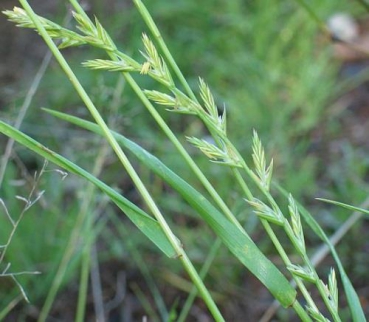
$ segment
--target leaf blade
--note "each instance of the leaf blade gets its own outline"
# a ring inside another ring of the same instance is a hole
[[[49,161],[57,165],[70,172],[82,177],[95,185],[108,195],[109,197],[150,240],[163,252],[169,257],[175,257],[176,252],[165,236],[157,221],[146,213],[141,209],[118,193],[113,189],[80,167],[53,151],[9,125],[1,121],[0,122],[0,132],[13,139],[24,146],[35,152]]]

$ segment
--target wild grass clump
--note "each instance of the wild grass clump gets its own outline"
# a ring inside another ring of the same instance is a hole
[[[341,321],[337,274],[341,279],[352,317],[356,322],[365,320],[358,297],[331,242],[312,215],[289,193],[273,181],[274,161],[268,158],[257,130],[236,131],[244,136],[250,134],[252,154],[246,159],[229,134],[234,130],[227,126],[228,109],[218,107],[211,89],[201,77],[192,88],[183,75],[147,9],[141,1],[135,0],[134,3],[152,35],[142,34],[141,58],[137,59],[125,52],[121,51],[98,18],[91,19],[77,1],[71,0],[75,29],[65,27],[35,14],[26,0],[19,0],[23,7],[4,12],[9,19],[21,27],[35,29],[42,37],[90,113],[94,121],[90,122],[72,115],[46,109],[49,114],[103,137],[108,146],[115,152],[123,170],[127,173],[143,202],[135,205],[112,185],[108,185],[97,177],[103,168],[103,156],[96,156],[94,171],[86,171],[73,162],[4,122],[0,122],[0,131],[47,160],[69,172],[78,175],[92,184],[85,193],[81,209],[49,291],[38,318],[44,322],[47,318],[70,262],[81,232],[93,232],[83,243],[81,250],[81,270],[78,302],[75,319],[82,322],[85,318],[89,275],[96,253],[94,243],[97,232],[96,227],[97,218],[88,214],[96,190],[100,189],[162,253],[180,263],[194,286],[178,317],[163,307],[162,302],[157,301],[158,308],[162,308],[158,319],[184,321],[196,295],[202,298],[215,321],[225,321],[222,312],[204,278],[221,245],[225,246],[239,263],[261,282],[284,308],[292,310],[302,321]],[[80,46],[98,48],[105,56],[83,62],[84,68],[121,74],[126,83],[130,87],[174,147],[177,154],[196,180],[196,185],[183,179],[152,154],[123,135],[114,131],[91,98],[60,50]],[[172,189],[200,219],[202,224],[213,231],[215,242],[201,269],[197,269],[183,240],[186,234],[186,227],[180,227],[174,219],[174,215],[163,211],[159,201],[135,166],[132,159]],[[226,170],[220,174],[229,176],[242,207],[256,215],[274,246],[283,264],[278,268],[253,240],[228,203],[228,196],[221,195],[216,187],[187,151],[189,145],[201,151],[210,162]],[[305,227],[309,227],[330,249],[336,263],[327,276],[319,275],[305,240]],[[207,137],[189,136],[179,139],[172,129],[170,122],[163,118],[161,108],[184,117],[188,115],[201,122]],[[113,216],[118,231],[127,237],[127,231],[118,219]],[[137,79],[150,79],[151,88],[143,87]],[[104,309],[95,305],[96,314],[104,317]],[[142,265],[139,270],[147,276],[148,268]],[[145,304],[145,296],[136,289],[136,293]],[[150,289],[157,295],[157,288],[152,284]],[[145,259],[136,259],[142,263]],[[95,302],[101,304],[101,298]],[[148,278],[148,284],[153,282]]]

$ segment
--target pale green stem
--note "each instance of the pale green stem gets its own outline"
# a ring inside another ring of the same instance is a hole
[[[272,241],[282,259],[286,266],[288,266],[292,264],[282,245],[280,243],[275,233],[267,220],[263,219],[260,219],[263,226],[267,233],[269,237]],[[292,273],[292,277],[307,302],[312,308],[316,308],[317,311],[319,311],[315,304],[315,303],[306,287],[301,278],[293,274]]]
[[[209,270],[222,243],[221,239],[217,238],[210,250],[210,251],[205,261],[205,262],[200,271],[200,276],[203,280],[205,278]],[[180,314],[177,319],[176,322],[184,322],[186,319],[190,310],[195,299],[198,294],[197,288],[193,287],[189,294],[189,295],[182,309]]]
[[[97,215],[92,211],[93,205],[93,197],[96,192],[96,186],[90,184],[88,188],[84,197],[80,212],[84,213],[82,217],[86,218],[85,227],[83,234],[85,237],[84,239],[85,243],[82,252],[82,262],[80,280],[79,293],[77,307],[77,311],[75,321],[78,322],[83,322],[85,319],[86,302],[88,290],[88,280],[91,264],[91,252],[92,246],[95,238],[91,237],[93,233],[92,229],[93,227],[94,218],[93,214]],[[108,145],[103,143],[98,156],[95,162],[94,170],[92,171],[93,175],[97,177],[103,167],[104,162],[108,151]]]
[[[9,303],[8,304],[1,312],[0,310],[0,321],[4,321],[6,317],[22,300],[24,298],[20,295],[15,298]]]
[[[91,259],[90,252],[91,244],[89,241],[89,245],[84,247],[82,254],[82,262],[80,278],[79,286],[78,291],[77,312],[76,313],[75,322],[81,322],[85,321],[85,316],[87,299],[88,287],[88,278],[90,274],[90,269]]]
[[[38,322],[45,322],[59,288],[62,282],[69,263],[72,257],[79,240],[82,227],[85,221],[85,217],[86,213],[80,212],[76,219],[75,224],[72,231],[61,261],[59,265],[51,286],[43,306],[38,319]]]
[[[120,220],[116,214],[111,215],[111,220],[113,224],[116,228],[119,233],[122,239],[126,240],[125,247],[127,247],[129,254],[134,262],[137,266],[145,280],[145,282],[149,287],[150,291],[151,289],[152,296],[160,313],[162,321],[168,321],[168,311],[162,296],[156,284],[154,279],[151,275],[152,273],[146,262],[137,248],[134,244],[129,238],[130,233],[129,229],[125,227],[125,223]]]
[[[166,60],[172,68],[174,72],[178,78],[180,82],[189,96],[193,101],[198,102],[197,99],[181,71],[171,53],[162,37],[160,32],[149,12],[141,0],[133,0],[133,1],[145,22],[159,45],[164,56]],[[205,177],[201,171],[189,156],[187,152],[183,148],[174,135],[175,140],[179,143],[179,147],[177,147],[177,144],[168,136],[177,148],[191,168],[195,173],[213,198],[217,202],[218,206],[222,209],[225,215],[243,232],[243,228],[233,214],[225,204],[223,200],[214,189]],[[172,134],[172,132],[168,127],[168,129]],[[168,135],[164,129],[163,127],[164,132]],[[152,105],[150,101],[148,104]],[[213,137],[217,140],[216,136]],[[190,161],[186,158],[189,157]],[[145,102],[143,103],[147,106]],[[175,88],[171,90],[175,90]],[[186,156],[185,158],[184,153]]]
[[[304,322],[313,322],[309,315],[306,312],[299,302],[296,299],[295,301],[292,305],[292,307],[301,319]]]
[[[113,136],[105,122],[102,118],[88,95],[82,86],[64,58],[40,22],[38,18],[26,0],[20,0],[20,2],[35,25],[38,31],[52,52],[78,93],[93,117],[104,133],[106,138],[137,188],[146,204],[154,215],[163,231],[179,257],[186,270],[198,289],[214,318],[218,321],[224,321],[224,320],[218,308],[214,302],[209,292],[202,281],[175,235],[173,233],[154,201],[123,151]],[[74,0],[70,1],[80,6]],[[85,18],[88,15],[84,14]]]
[[[133,0],[134,4],[135,4],[137,9],[141,15],[148,27],[154,36],[162,51],[167,61],[174,71],[180,82],[185,89],[190,98],[197,102],[197,99],[182,73],[176,62],[163,39],[159,30],[147,9],[141,0]]]
[[[81,232],[83,224],[86,220],[87,212],[80,211],[78,215],[67,245],[61,261],[50,289],[39,317],[39,321],[45,321],[49,312],[58,290],[59,289],[66,271],[68,265],[75,250]],[[120,82],[117,88],[117,93],[114,94],[114,98],[115,98],[113,103],[117,106],[116,101],[119,90],[122,86]],[[78,307],[81,305],[83,304],[79,304]],[[81,303],[81,301],[78,302]]]
[[[302,256],[305,262],[314,274],[316,280],[316,284],[319,291],[327,307],[335,320],[333,321],[341,321],[337,313],[332,307],[328,298],[325,292],[324,287],[320,281],[320,280],[313,265],[311,265],[310,261],[307,255],[305,253],[305,257],[303,254]],[[288,267],[291,263],[287,255],[270,225],[265,219],[260,219],[264,227],[284,262]],[[278,205],[274,199],[269,192],[261,185],[259,180],[257,176],[251,170],[243,160],[243,167],[248,176],[252,179],[259,189],[267,198],[273,209],[277,211],[281,211]],[[306,300],[312,308],[316,308],[317,311],[319,311],[316,306],[315,303],[307,289],[305,285],[299,277],[293,275],[293,278]],[[296,241],[293,233],[288,223],[284,223],[283,227],[287,235],[296,249],[300,249],[296,245]],[[244,190],[245,195],[252,199],[253,198],[251,192],[247,189],[246,191],[244,188],[243,180],[240,174],[237,174],[238,170],[234,171],[236,179]],[[241,158],[240,154],[238,157]],[[238,153],[235,148],[236,153]]]
[[[248,200],[252,200],[253,198],[253,196],[245,181],[243,179],[238,169],[234,168],[232,168],[232,172],[236,180],[239,184],[243,192]]]
[[[88,289],[88,281],[91,265],[91,255],[95,239],[94,237],[90,238],[93,233],[93,228],[94,216],[87,216],[88,213],[95,214],[92,210],[93,197],[96,192],[96,186],[90,184],[87,190],[80,211],[86,214],[82,216],[86,218],[84,233],[85,239],[85,244],[82,253],[82,262],[80,280],[79,293],[77,307],[77,311],[75,321],[78,322],[83,322],[85,319],[86,302]],[[94,168],[91,173],[97,178],[102,169],[108,152],[108,145],[106,142],[102,142],[98,156],[96,159]],[[122,92],[124,86],[123,79],[120,77],[117,82],[110,108],[114,114],[118,107],[118,100]]]
[[[264,219],[260,219],[263,226],[269,237],[273,243],[286,266],[288,266],[292,264],[288,256],[275,233],[272,228],[268,221]],[[293,279],[295,280],[296,284],[300,290],[311,307],[316,308],[314,301],[312,298],[305,285],[299,277],[292,275]],[[232,169],[237,182],[241,187],[241,188],[248,199],[251,200],[254,198],[251,192],[248,188],[243,179],[238,169]],[[267,194],[271,198],[270,194],[265,191],[264,187],[260,184],[258,179],[252,171],[250,170],[245,162],[243,162],[243,167],[256,184],[260,190]]]
[[[313,273],[315,278],[317,287],[326,305],[332,316],[336,322],[341,321],[337,313],[331,305],[328,296],[327,296],[323,286],[315,269],[307,255],[308,254],[301,254],[299,253],[302,257],[305,263]],[[243,162],[245,171],[251,178],[261,191],[267,198],[273,209],[277,211],[281,211],[278,205],[275,200],[267,190],[260,184],[259,180],[255,174],[249,169],[245,162]],[[263,224],[279,253],[284,260],[285,264],[287,265],[291,264],[286,253],[268,222],[263,223]],[[318,311],[313,299],[300,278],[293,275],[294,280],[306,299],[310,306]],[[283,226],[286,233],[293,245],[294,245],[295,249],[300,249],[296,244],[295,236],[294,235],[289,224],[286,221]]]

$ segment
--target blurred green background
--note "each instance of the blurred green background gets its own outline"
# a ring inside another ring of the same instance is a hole
[[[274,158],[274,179],[309,208],[328,234],[335,232],[349,216],[349,212],[314,201],[314,197],[325,197],[359,206],[368,195],[368,88],[365,75],[367,60],[350,61],[337,58],[335,45],[318,25],[297,2],[290,0],[228,1],[157,0],[145,2],[178,64],[195,92],[199,76],[205,79],[212,90],[220,110],[227,108],[228,133],[247,160],[251,160],[251,133],[256,128],[264,144],[268,158]],[[124,295],[120,302],[108,310],[111,321],[126,321],[118,308],[123,307],[132,320],[137,321],[144,315],[161,320],[171,309],[179,311],[188,291],[186,277],[176,261],[164,258],[96,191],[88,208],[95,219],[93,231],[81,230],[82,236],[52,314],[62,322],[72,318],[78,290],[78,268],[84,238],[95,238],[104,303],[110,303],[119,293],[117,284],[124,288]],[[19,303],[7,319],[33,320],[38,314],[82,205],[87,184],[71,175],[63,181],[58,173],[51,171],[43,175],[36,190],[46,190],[43,198],[27,211],[13,239],[3,265],[10,262],[12,271],[41,271],[42,275],[19,277],[32,303]],[[199,187],[170,144],[131,91],[116,74],[87,71],[79,64],[89,58],[107,58],[100,52],[86,48],[72,48],[63,52],[83,84],[112,127],[147,148],[192,184]],[[103,143],[99,138],[53,118],[39,108],[45,107],[89,118],[86,110],[56,62],[52,61],[41,82],[20,129],[90,171]],[[35,32],[17,28],[2,16],[0,20],[0,119],[14,123],[27,92],[46,52],[46,48]],[[270,296],[230,255],[226,249],[220,249],[206,281],[229,321],[241,321],[245,317],[255,322],[270,304]],[[200,267],[214,240],[212,233],[170,189],[137,164],[143,178],[174,225],[192,259]],[[131,2],[126,0],[92,1],[86,2],[88,13],[96,15],[121,50],[140,60],[141,34],[148,31]],[[234,185],[226,169],[211,164],[199,153],[184,143],[261,248],[278,263],[274,250]],[[16,144],[0,190],[0,196],[12,217],[17,218],[25,205],[14,196],[30,194],[33,173],[41,168],[43,161]],[[369,301],[368,288],[369,241],[362,237],[369,231],[367,221],[351,229],[338,246],[338,251],[364,304]],[[365,33],[367,13],[358,1],[314,1],[308,2],[323,22],[339,11],[349,14],[363,26],[361,32]],[[99,177],[135,202],[142,204],[133,186],[109,150]],[[194,118],[171,114],[161,109],[161,113],[183,142],[185,135],[205,137],[207,133],[200,122]],[[59,23],[69,20],[67,1],[30,1],[35,11]],[[0,311],[20,291],[4,278],[0,284]],[[192,308],[188,321],[207,321],[208,313],[199,299]],[[1,244],[5,243],[11,227],[4,218],[0,228]],[[319,242],[307,228],[305,235],[312,254]],[[153,81],[137,76],[137,81],[145,88],[155,88]],[[328,257],[319,270],[323,277],[334,262]],[[156,283],[165,304],[162,308],[151,283]],[[1,2],[1,9],[11,9],[17,2],[8,0]],[[93,318],[93,297],[89,295],[89,318]],[[286,311],[280,311],[277,320],[286,321]],[[6,137],[0,137],[0,145],[5,151]],[[72,309],[65,313],[65,305]],[[46,169],[56,169],[51,164]]]

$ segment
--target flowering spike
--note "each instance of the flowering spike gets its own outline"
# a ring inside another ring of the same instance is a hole
[[[167,66],[163,59],[159,55],[157,49],[153,43],[145,33],[143,33],[142,38],[143,43],[145,48],[145,52],[141,52],[141,53],[147,61],[144,65],[146,64],[145,69],[143,69],[141,73],[150,73],[152,77],[168,86],[172,87],[174,84],[171,75]]]
[[[304,235],[302,226],[301,221],[301,217],[300,215],[295,201],[291,194],[289,196],[289,203],[288,207],[291,218],[291,224],[293,233],[297,240],[300,249],[299,250],[301,254],[305,254],[306,252],[305,246]]]
[[[281,226],[284,224],[284,218],[282,214],[278,210],[276,211],[268,206],[260,200],[256,198],[252,199],[254,200],[246,200],[254,209],[254,213],[260,217],[268,221]]]
[[[291,264],[287,266],[287,268],[291,273],[292,274],[301,278],[306,281],[313,283],[317,280],[316,279],[312,271],[307,268],[302,267],[298,265]]]
[[[200,94],[202,99],[204,103],[206,112],[215,120],[218,120],[218,112],[217,108],[215,104],[214,98],[209,88],[202,78],[199,78],[199,82]]]
[[[332,304],[336,311],[337,309],[338,311],[338,292],[337,281],[335,271],[332,267],[331,269],[328,280],[329,297]]]
[[[269,190],[272,176],[273,165],[273,161],[272,160],[268,168],[266,166],[266,162],[264,149],[255,129],[253,132],[253,153],[252,155],[255,167],[255,170],[258,177],[262,186],[268,190]]]

